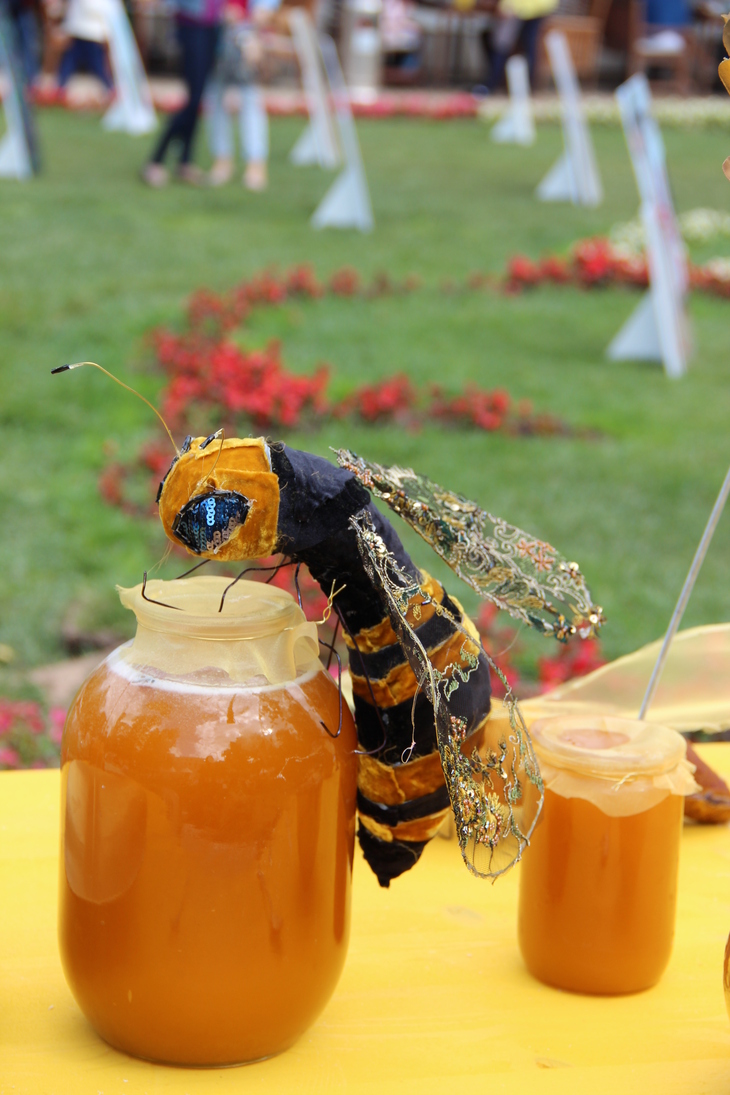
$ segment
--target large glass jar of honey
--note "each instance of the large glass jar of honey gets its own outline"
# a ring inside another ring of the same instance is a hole
[[[696,790],[683,737],[670,729],[645,723],[602,717],[547,718],[533,724],[530,731],[545,786],[543,811],[520,866],[518,931],[520,948],[529,972],[545,983],[576,992],[599,994],[631,993],[651,987],[659,980],[670,958],[674,931],[680,837],[683,817],[683,796]],[[527,796],[538,793],[528,786]]]
[[[348,943],[356,793],[356,734],[348,708],[340,708],[337,686],[319,661],[316,629],[286,592],[242,580],[227,593],[222,613],[218,611],[227,579],[199,577],[121,591],[122,602],[137,614],[136,639],[114,652],[84,684],[69,713],[62,744],[62,846],[60,880],[60,946],[65,975],[80,1007],[99,1034],[114,1047],[150,1060],[189,1065],[222,1065],[265,1058],[290,1046],[323,1010],[341,974]]]

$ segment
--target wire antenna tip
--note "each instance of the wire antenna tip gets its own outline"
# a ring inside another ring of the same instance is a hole
[[[89,361],[85,361],[72,364],[66,364],[51,370],[52,374],[75,369],[85,366],[93,367],[104,374],[117,384],[134,395],[147,405],[157,417],[164,428],[168,436],[177,456],[181,455],[170,430],[159,411],[155,408],[153,404],[137,391],[122,381],[117,377],[106,369],[95,362]]]

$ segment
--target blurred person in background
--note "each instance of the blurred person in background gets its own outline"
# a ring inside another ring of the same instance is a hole
[[[269,133],[267,116],[262,92],[255,79],[264,52],[259,31],[270,21],[281,0],[228,0],[224,14],[224,26],[219,54],[205,97],[205,109],[207,114],[210,146],[214,162],[208,177],[210,185],[221,186],[233,177],[235,160],[232,123],[225,106],[224,97],[227,86],[237,87],[239,96],[239,126],[241,147],[246,164],[242,182],[248,190],[263,191],[268,184]]]
[[[692,12],[688,0],[646,0],[644,15],[648,31],[651,32],[658,27],[688,27],[692,21]]]
[[[39,26],[38,9],[36,0],[9,0],[8,10],[15,28],[19,56],[27,85],[31,87],[35,82],[40,70],[41,41]]]
[[[489,75],[485,90],[488,94],[497,91],[503,80],[506,63],[513,52],[522,51],[527,59],[530,83],[534,87],[534,82],[540,29],[543,19],[557,9],[559,0],[500,0],[497,10],[497,17],[491,33],[491,47],[489,51]]]
[[[64,90],[72,75],[80,71],[89,72],[101,82],[108,93],[112,92],[113,86],[107,54],[108,26],[105,12],[106,8],[105,0],[69,0],[62,26],[63,31],[70,41],[61,59],[58,77],[59,88]]]
[[[423,35],[422,29],[413,17],[416,5],[410,0],[383,0],[382,12],[380,25],[383,52],[388,66],[399,69],[403,72],[415,72],[420,67],[420,53]]]
[[[187,87],[188,99],[185,105],[171,117],[150,159],[143,169],[142,178],[150,186],[161,187],[167,184],[170,178],[164,162],[171,143],[180,145],[180,155],[176,173],[179,180],[195,185],[201,185],[205,180],[204,174],[192,161],[194,139],[203,95],[215,63],[220,34],[224,0],[175,0],[177,32],[182,52],[183,77]]]
[[[63,29],[63,22],[65,15],[65,0],[41,0],[41,33],[42,53],[40,69],[34,88],[34,97],[37,102],[54,103],[65,96],[58,91],[58,73],[61,59],[69,44],[68,38]]]

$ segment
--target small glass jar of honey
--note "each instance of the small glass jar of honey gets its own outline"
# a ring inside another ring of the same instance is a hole
[[[64,972],[78,1004],[98,1033],[114,1047],[147,1059],[183,1065],[225,1065],[263,1058],[287,1048],[313,1022],[332,994],[344,963],[348,944],[356,798],[356,733],[348,707],[339,703],[337,687],[319,660],[316,628],[287,593],[270,586],[242,581],[228,591],[222,613],[219,608],[227,579],[199,577],[121,591],[122,601],[137,614],[137,633],[133,642],[114,652],[86,681],[69,712],[62,745],[62,831],[59,936]]]
[[[534,723],[530,730],[545,786],[543,811],[521,863],[518,925],[519,945],[528,970],[541,981],[566,990],[594,994],[622,994],[648,989],[659,980],[668,962],[673,942],[680,838],[683,818],[683,796],[697,790],[683,737],[672,730],[651,724],[604,717],[547,718]],[[526,795],[538,794],[530,786]]]

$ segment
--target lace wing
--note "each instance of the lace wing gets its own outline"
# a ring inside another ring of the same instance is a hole
[[[562,557],[551,545],[492,515],[461,495],[441,487],[410,469],[384,466],[366,461],[347,450],[335,450],[338,462],[410,525],[462,579],[480,595],[543,634],[564,641],[577,632],[583,639],[597,631],[603,621],[602,608],[593,604],[579,565]]]
[[[380,594],[417,681],[426,694],[433,709],[439,753],[455,819],[461,853],[468,868],[479,877],[497,877],[519,860],[532,832],[542,805],[543,787],[536,758],[513,694],[501,671],[487,655],[490,667],[497,673],[506,689],[505,703],[509,717],[509,730],[504,729],[504,720],[488,720],[481,750],[473,749],[470,755],[461,750],[466,736],[466,721],[453,712],[453,699],[458,689],[466,687],[479,662],[473,653],[472,637],[444,605],[437,605],[413,577],[401,569],[375,529],[366,509],[350,518],[366,572]],[[416,594],[448,618],[466,638],[458,658],[440,670],[434,666],[406,616]]]

